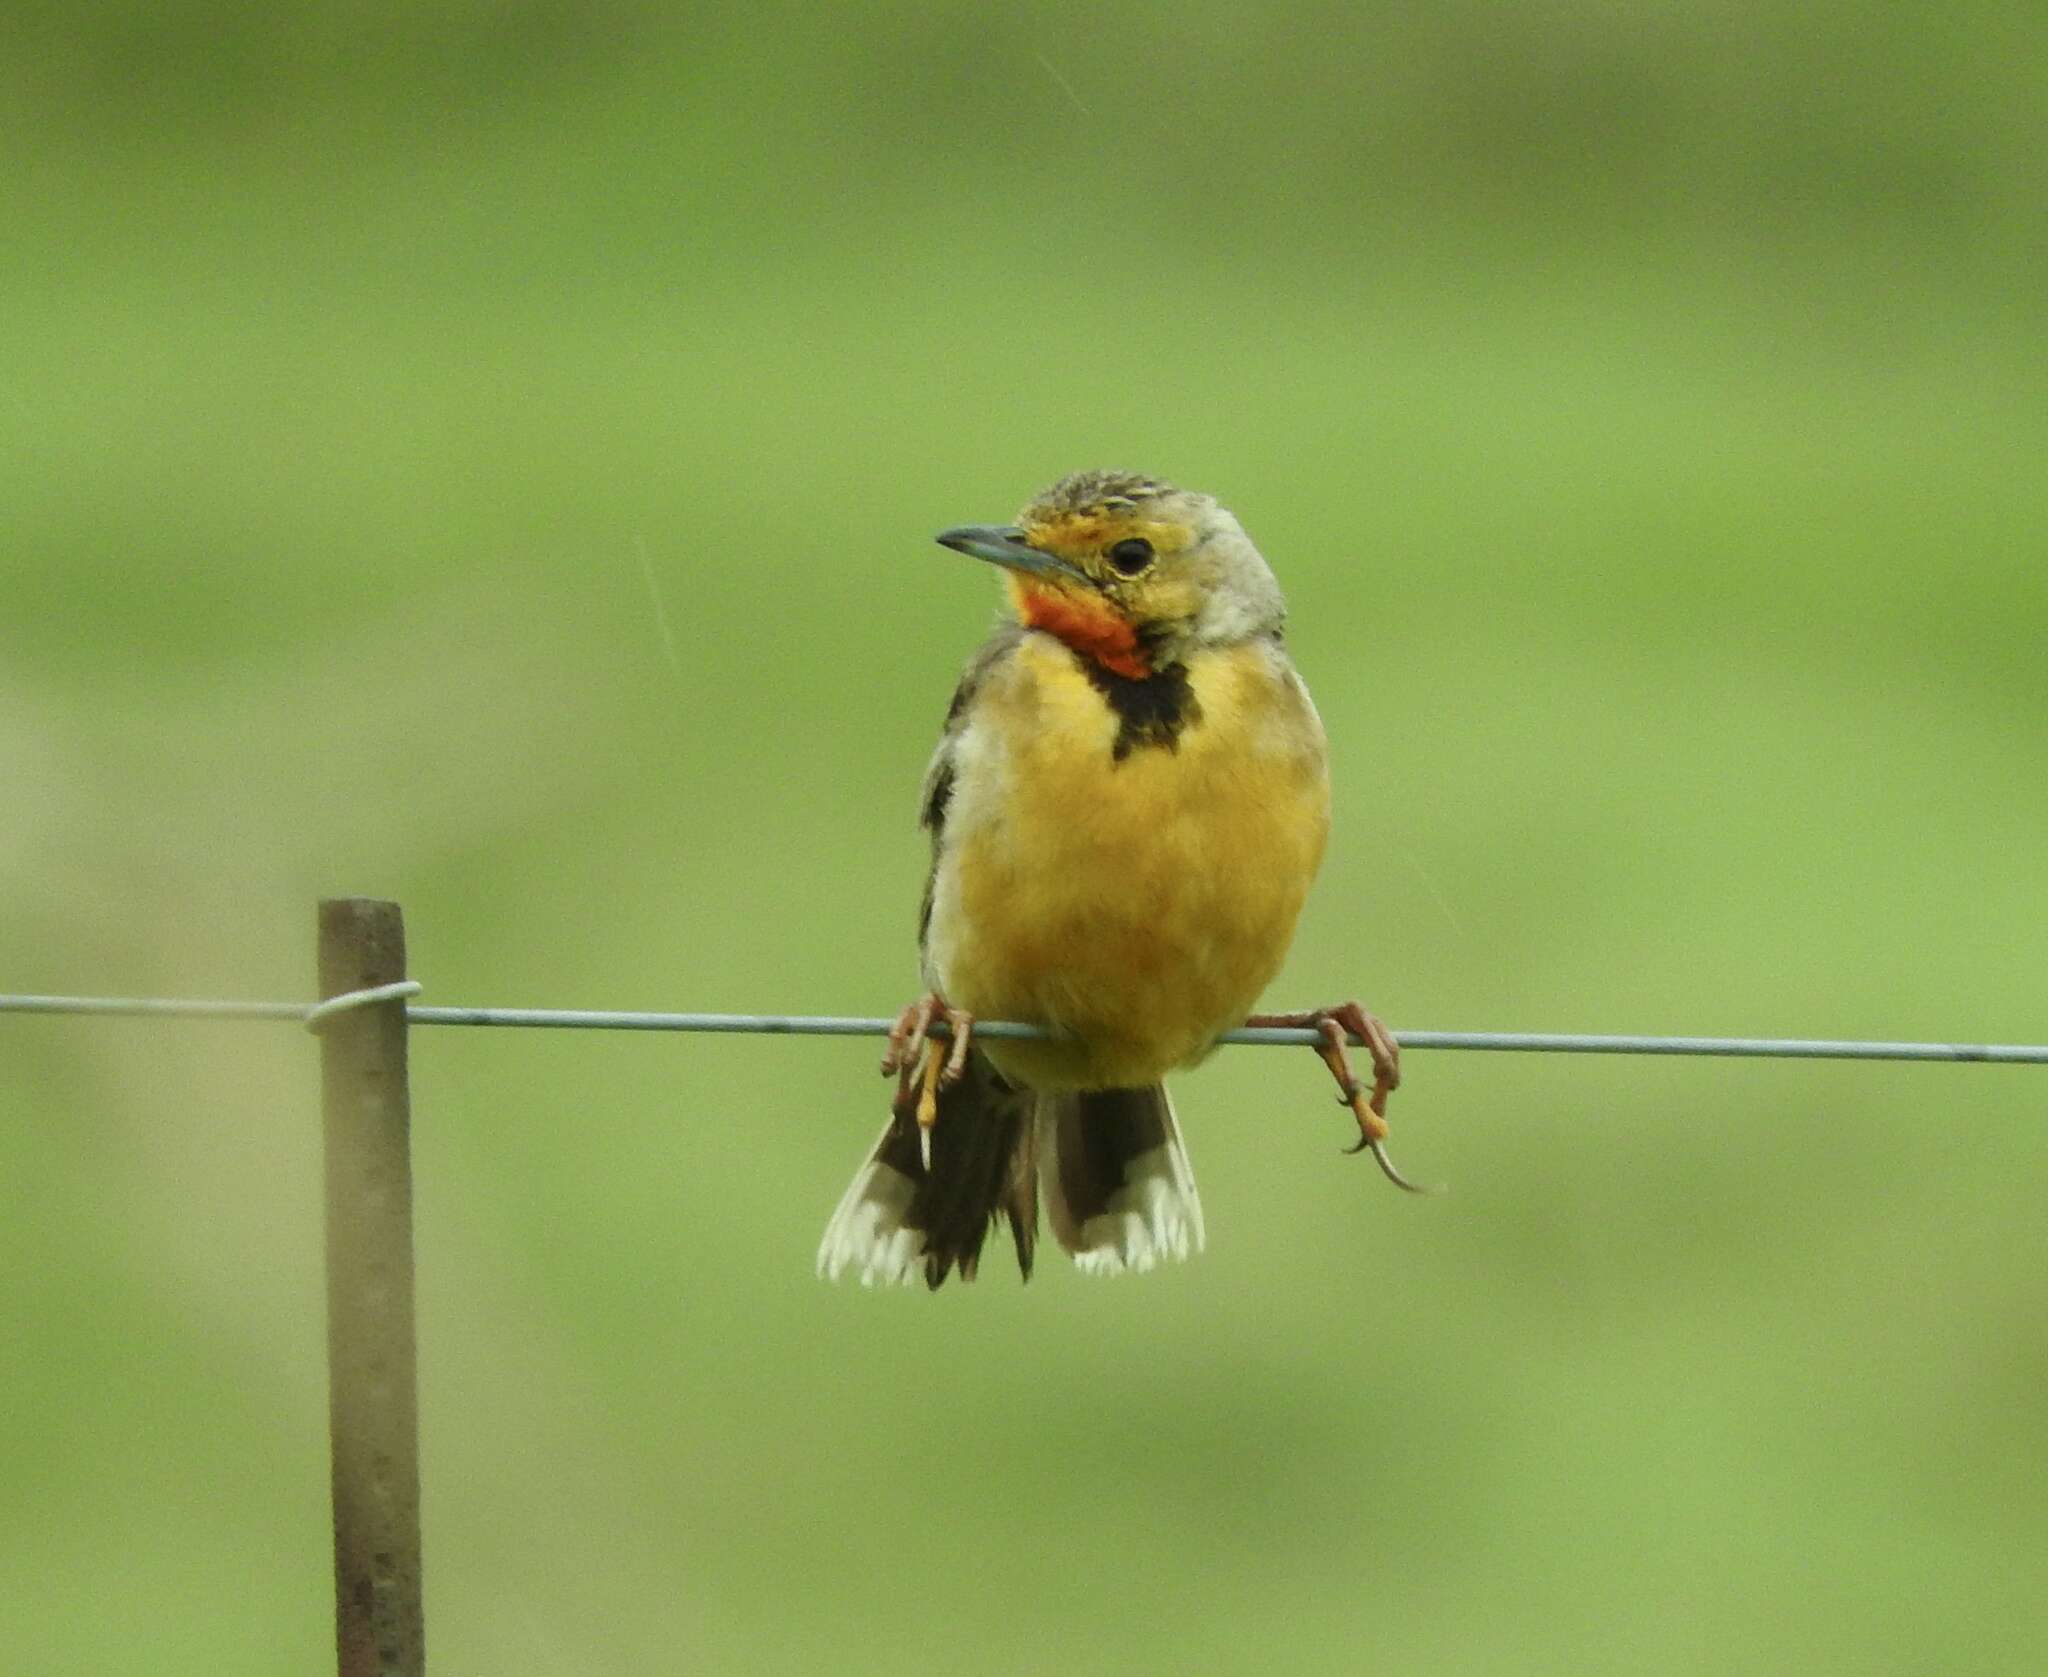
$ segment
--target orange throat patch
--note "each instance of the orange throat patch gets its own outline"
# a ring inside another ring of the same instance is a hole
[[[1010,579],[1018,618],[1026,627],[1042,630],[1113,673],[1133,681],[1146,680],[1155,673],[1131,623],[1109,603],[1096,597],[1043,586],[1014,576]]]

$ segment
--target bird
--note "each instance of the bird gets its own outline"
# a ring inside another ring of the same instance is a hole
[[[1398,1042],[1357,1001],[1296,1013],[1251,1012],[1284,959],[1328,836],[1331,800],[1325,728],[1283,641],[1285,603],[1275,575],[1235,516],[1214,498],[1141,473],[1098,470],[1069,474],[1032,499],[1009,525],[947,528],[937,543],[1000,568],[1009,610],[964,669],[922,784],[920,816],[932,853],[917,926],[924,993],[895,1019],[881,1069],[897,1080],[888,1123],[828,1222],[816,1260],[821,1277],[885,1284],[973,1280],[991,1227],[1007,1220],[1023,1278],[1031,1276],[1041,1201],[1054,1237],[1084,1272],[1144,1271],[1205,1246],[1204,1216],[1165,1075],[1206,1058],[1223,1032],[1241,1024],[1308,1026],[1360,1133],[1392,1181],[1412,1189],[1386,1156],[1384,1107],[1400,1076]],[[1041,1026],[1035,1038],[974,1034],[976,1018]],[[1370,1091],[1352,1074],[1345,1048],[1355,1040],[1373,1059]]]

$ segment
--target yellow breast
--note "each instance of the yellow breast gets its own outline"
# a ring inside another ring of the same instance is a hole
[[[936,874],[927,958],[931,978],[951,1002],[981,1017],[1042,1022],[1062,1034],[1058,1043],[983,1042],[1001,1070],[1041,1088],[1143,1085],[1208,1051],[1218,1033],[1243,1020],[1280,965],[1327,838],[1329,804],[1323,732],[1305,690],[1277,646],[1263,641],[1199,654],[1187,665],[1193,705],[1172,746],[1142,744],[1116,757],[1119,718],[1065,646],[1032,633],[988,680],[954,749],[955,780]]]

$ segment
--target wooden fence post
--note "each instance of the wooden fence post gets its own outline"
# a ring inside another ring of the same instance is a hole
[[[338,1667],[340,1677],[423,1677],[424,1663],[406,1013],[402,997],[335,1012],[321,1020],[328,1348]],[[332,899],[319,903],[318,980],[322,999],[402,981],[406,978],[403,922],[398,904],[367,899]]]

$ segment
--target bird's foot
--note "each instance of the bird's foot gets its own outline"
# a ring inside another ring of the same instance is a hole
[[[1384,1024],[1355,1000],[1327,1008],[1291,1013],[1253,1015],[1246,1023],[1251,1026],[1310,1028],[1322,1039],[1314,1047],[1339,1086],[1341,1103],[1352,1111],[1360,1129],[1360,1141],[1346,1152],[1371,1151],[1386,1177],[1403,1190],[1420,1193],[1438,1191],[1412,1183],[1395,1167],[1384,1145],[1389,1129],[1384,1113],[1389,1096],[1400,1084],[1399,1045]],[[1370,1093],[1351,1070],[1347,1048],[1352,1039],[1366,1047],[1372,1059],[1374,1075]]]
[[[932,1132],[937,1116],[937,1093],[956,1084],[965,1070],[972,1037],[973,1016],[949,1006],[935,990],[904,1009],[891,1029],[881,1065],[882,1074],[899,1078],[895,1107],[900,1112],[911,1106],[915,1089],[914,1113],[918,1127],[923,1167],[930,1169]],[[943,1022],[949,1041],[929,1035],[935,1020]]]

